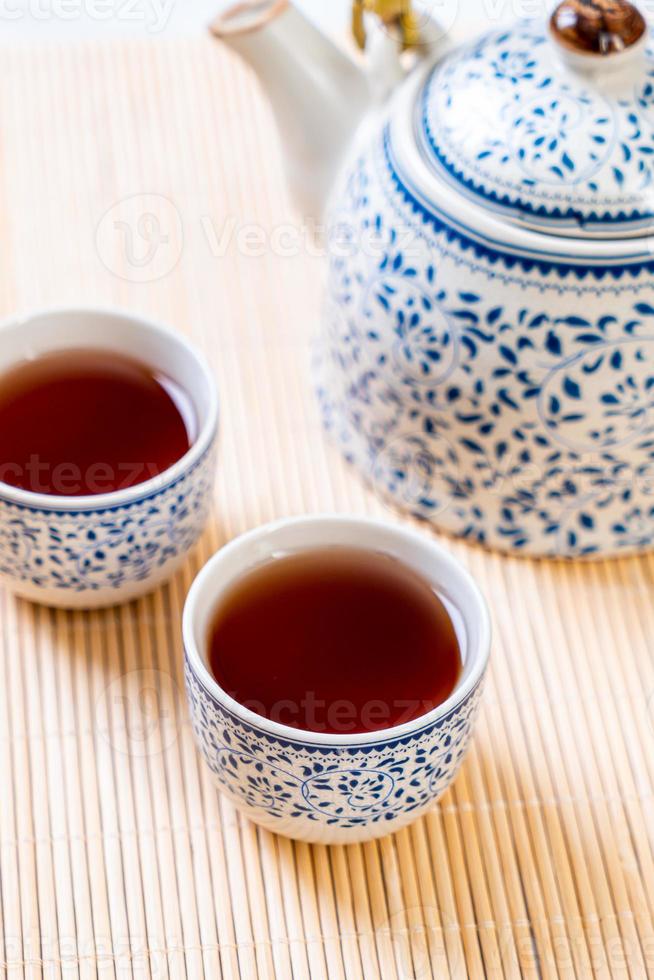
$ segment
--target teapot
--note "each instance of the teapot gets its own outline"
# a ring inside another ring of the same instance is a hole
[[[369,48],[372,73],[320,34],[287,0],[255,0],[232,7],[213,24],[213,31],[255,67],[273,103],[288,161],[289,178],[306,213],[324,212],[328,258],[323,320],[314,355],[316,385],[325,425],[346,456],[385,499],[440,529],[504,552],[543,557],[594,557],[638,552],[654,544],[654,49],[642,14],[627,0],[563,0],[545,24],[530,20],[487,32],[461,47],[427,42],[408,70],[398,17],[377,28]]]

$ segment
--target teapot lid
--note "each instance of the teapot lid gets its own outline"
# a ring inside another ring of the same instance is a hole
[[[548,28],[522,21],[511,29],[492,32],[446,57],[432,69],[419,96],[417,126],[420,153],[432,172],[478,204],[520,226],[547,233],[579,237],[621,238],[651,233],[654,220],[654,54],[644,18],[627,0],[566,0],[555,9]]]

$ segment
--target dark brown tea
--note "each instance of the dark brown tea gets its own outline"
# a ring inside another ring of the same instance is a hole
[[[452,695],[463,665],[455,626],[445,605],[428,582],[404,564],[380,553],[340,546],[278,557],[246,574],[227,591],[216,610],[209,636],[209,660],[214,676],[223,689],[242,705],[275,722],[314,732],[337,734],[370,732],[408,722],[434,709]]]
[[[132,359],[113,352],[81,349],[52,352],[18,365],[0,377],[0,480],[13,486],[37,493],[78,496],[112,492],[134,486],[162,473],[186,453],[195,437],[195,420],[188,396],[168,377]]]

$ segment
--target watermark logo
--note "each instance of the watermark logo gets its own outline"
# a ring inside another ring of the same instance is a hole
[[[448,962],[442,929],[435,924],[438,920],[438,910],[420,907],[409,909],[402,909],[392,915],[376,928],[377,941],[392,946],[400,980],[421,980],[434,975],[433,970],[438,962],[447,970]]]
[[[161,279],[170,274],[178,264],[183,250],[183,224],[179,211],[173,202],[165,196],[156,194],[138,194],[123,199],[112,206],[101,218],[96,231],[96,249],[102,263],[112,274],[133,283],[150,283]]]
[[[172,675],[154,668],[133,670],[112,680],[96,702],[96,730],[115,752],[135,757],[144,757],[161,754],[173,746],[178,738],[181,701],[179,688]]]
[[[104,266],[113,274],[130,282],[147,283],[162,279],[174,270],[180,260],[186,240],[199,241],[213,260],[222,260],[231,254],[250,260],[262,260],[269,256],[290,261],[302,256],[312,260],[339,262],[362,257],[377,263],[382,261],[389,247],[388,233],[375,227],[359,226],[350,215],[337,214],[328,225],[307,216],[298,221],[289,221],[268,225],[248,220],[242,215],[213,215],[207,212],[183,212],[172,200],[162,195],[146,193],[126,197],[113,204],[101,217],[95,229],[96,251]],[[421,257],[422,242],[412,226],[399,223],[393,227],[393,245],[406,261]]]
[[[414,0],[412,5],[414,21],[423,44],[431,45],[442,39],[455,27],[460,11],[460,5],[458,0]]]
[[[365,45],[366,34],[376,28],[381,32],[411,48],[418,48],[432,45],[446,35],[456,22],[459,10],[458,0],[358,0],[355,10],[354,33],[361,46]]]
[[[396,436],[386,443],[377,456],[372,471],[372,481],[375,491],[384,499],[398,500],[409,510],[427,506],[433,517],[446,511],[457,493],[458,483],[458,459],[449,442],[440,434],[436,434],[428,441],[418,436],[408,434]]]

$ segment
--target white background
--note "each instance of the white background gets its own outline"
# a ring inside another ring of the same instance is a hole
[[[0,0],[0,41],[76,40],[81,38],[148,37],[165,37],[200,34],[217,11],[229,5],[230,0]],[[491,26],[510,21],[520,16],[544,17],[551,6],[550,0],[416,0],[416,4],[433,13],[455,36],[464,35],[485,25]],[[302,8],[328,32],[343,38],[348,30],[351,0],[294,0]],[[654,0],[641,0],[641,7],[654,10]]]

